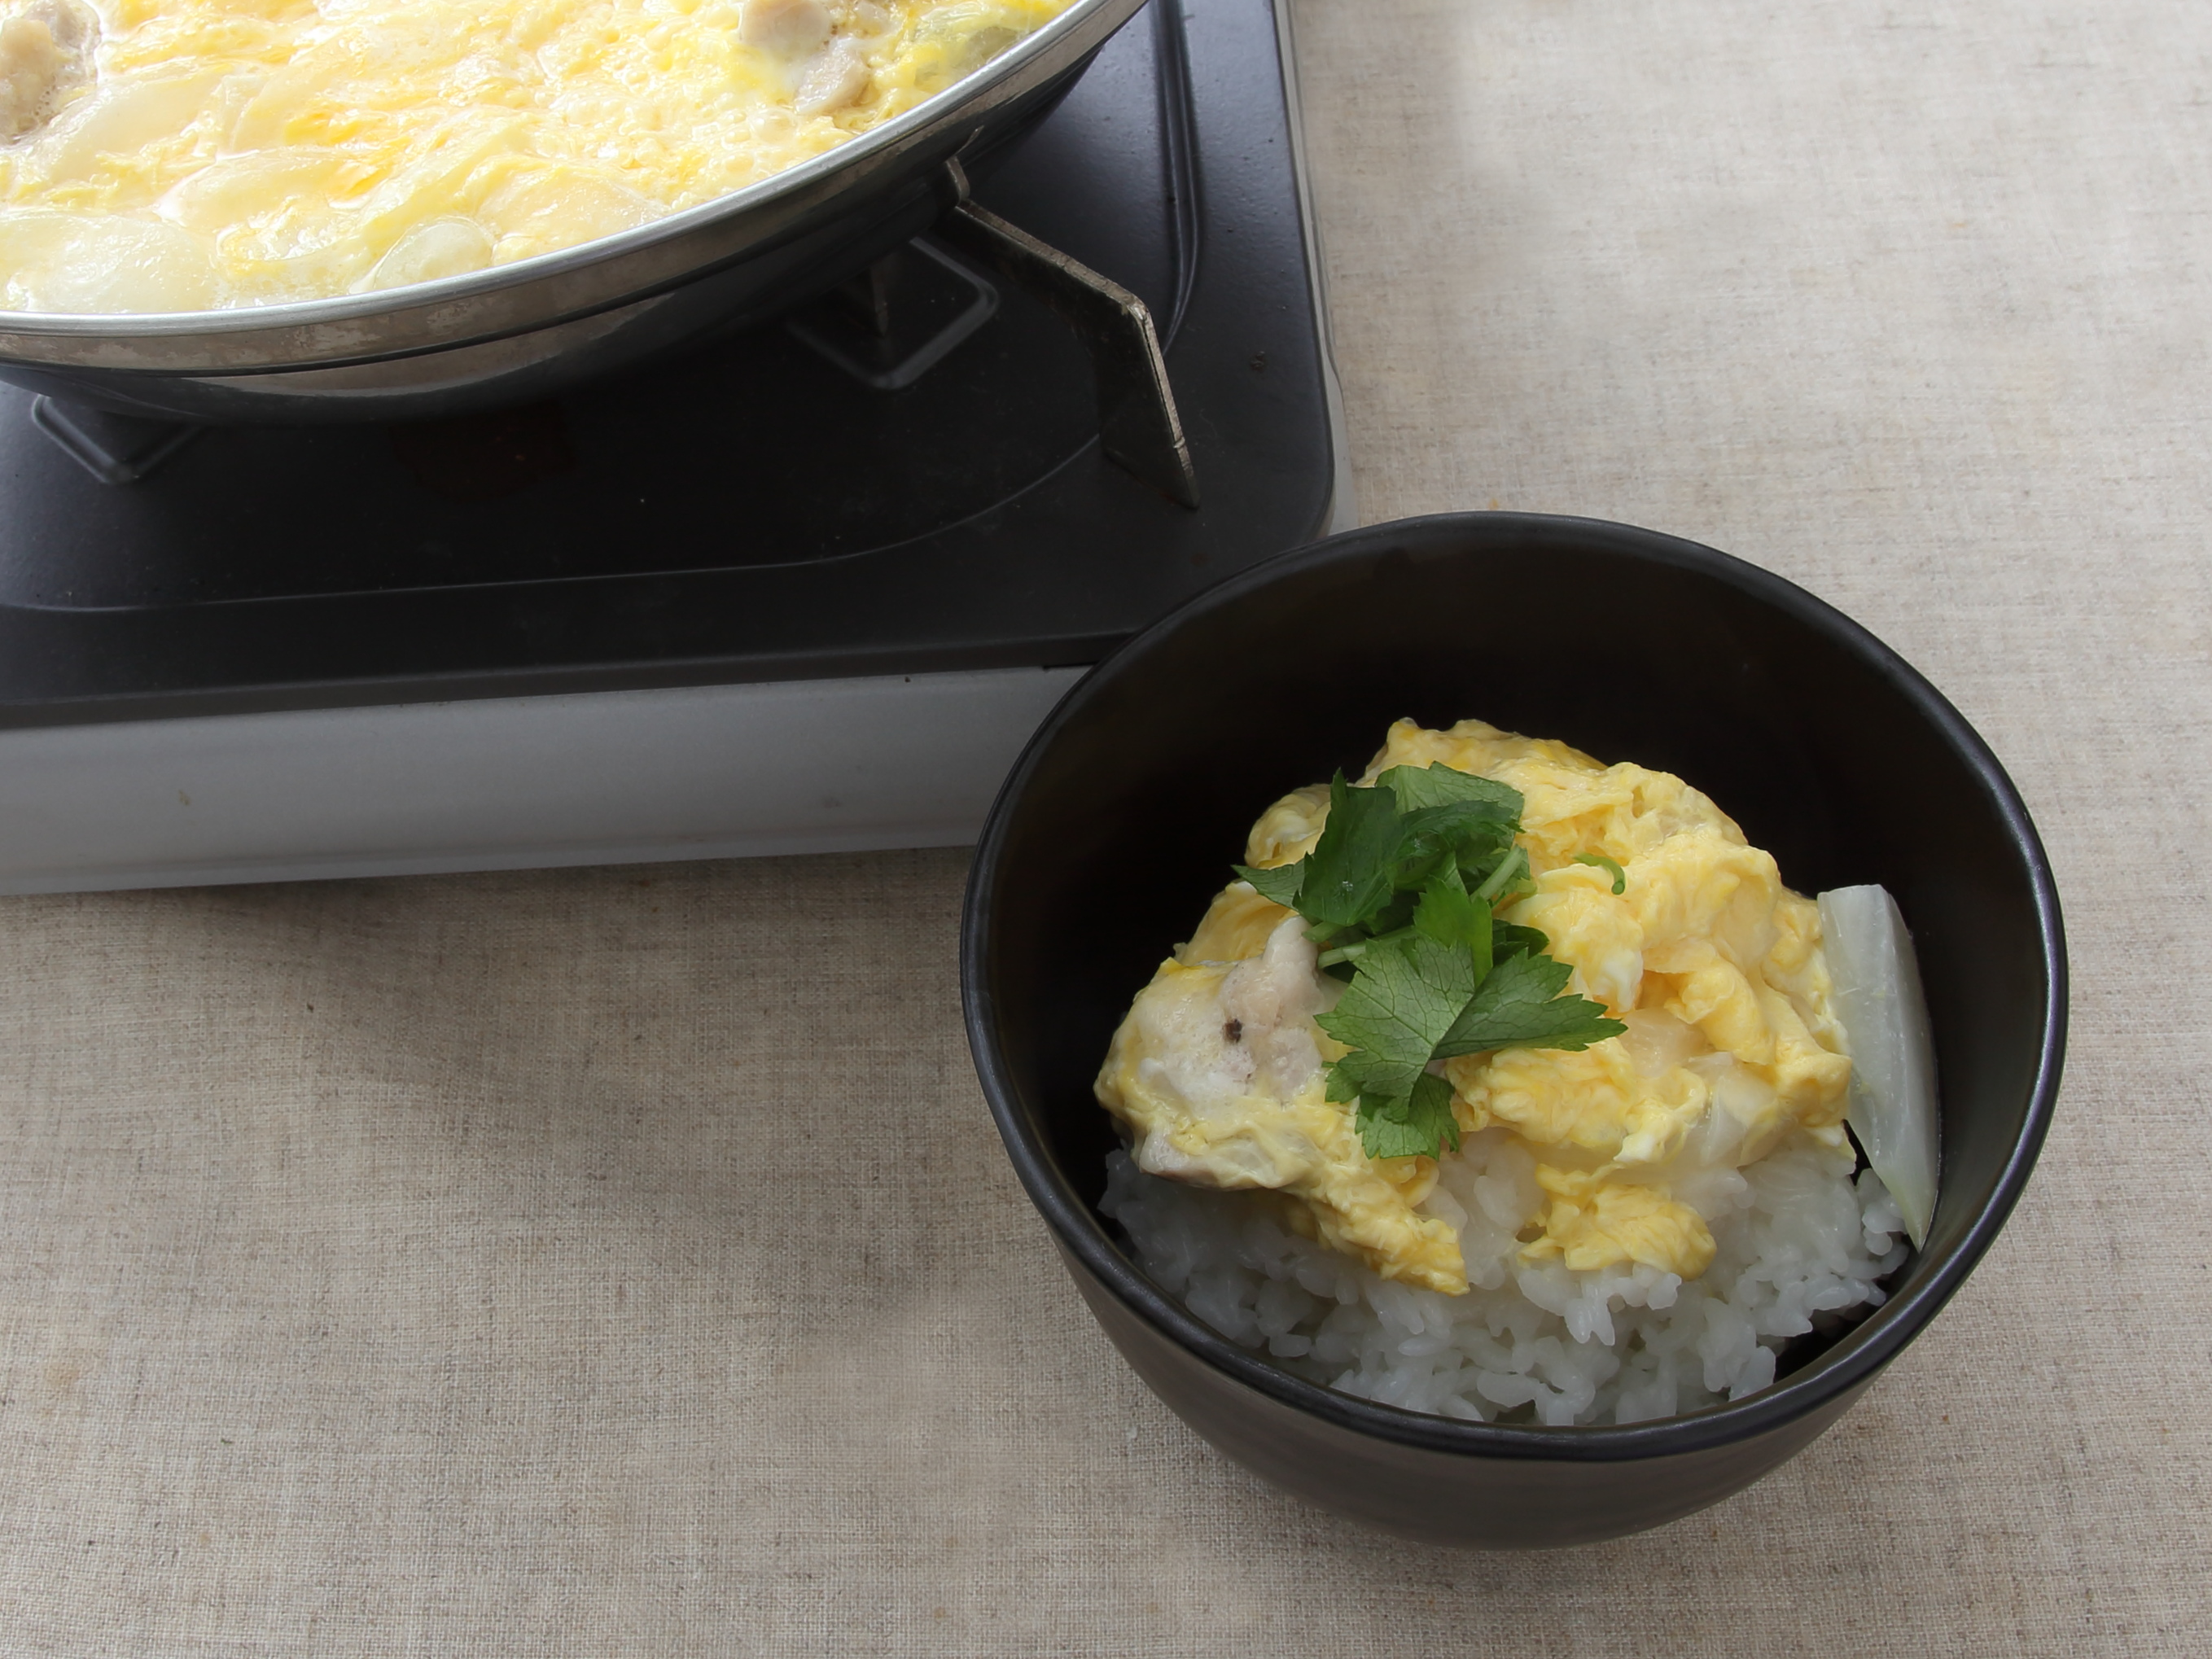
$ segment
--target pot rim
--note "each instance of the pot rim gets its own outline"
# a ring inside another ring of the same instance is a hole
[[[1276,1401],[1352,1431],[1447,1455],[1582,1462],[1617,1462],[1696,1453],[1774,1432],[1869,1380],[1925,1328],[1980,1261],[2018,1202],[2047,1133],[2063,1067],[2068,1013],[2067,962],[2059,902],[2048,860],[2023,801],[1984,739],[1923,676],[1863,625],[1788,580],[1701,544],[1628,525],[1592,518],[1512,512],[1431,514],[1354,529],[1268,559],[1204,591],[1109,653],[1066,695],[1031,738],[1002,786],[978,842],[963,908],[960,975],[966,1031],[982,1089],[1018,1176],[1067,1255],[1133,1312],[1216,1370]],[[2027,1115],[1990,1197],[1955,1246],[1920,1281],[1893,1297],[1810,1363],[1748,1398],[1631,1425],[1562,1426],[1471,1423],[1369,1401],[1301,1379],[1227,1340],[1161,1291],[1127,1256],[1036,1138],[1016,1104],[1007,1065],[997,1039],[986,948],[998,902],[997,866],[1020,799],[1056,735],[1101,695],[1103,688],[1168,641],[1181,628],[1288,576],[1418,540],[1432,544],[1472,538],[1483,542],[1565,538],[1717,580],[1837,640],[1905,696],[1941,735],[1996,805],[2008,838],[2027,869],[2046,983],[2040,1042]]]

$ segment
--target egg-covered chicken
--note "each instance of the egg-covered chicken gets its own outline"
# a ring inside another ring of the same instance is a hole
[[[1674,776],[1632,764],[1604,765],[1560,743],[1524,738],[1472,720],[1440,732],[1400,721],[1360,783],[1370,788],[1392,769],[1440,767],[1496,781],[1518,792],[1525,876],[1495,914],[1504,928],[1535,929],[1575,994],[1602,1006],[1615,1034],[1577,1048],[1498,1047],[1441,1058],[1427,1068],[1449,1083],[1449,1113],[1460,1133],[1504,1133],[1533,1160],[1534,1206],[1517,1214],[1522,1258],[1586,1271],[1637,1262],[1690,1280],[1705,1272],[1716,1248],[1707,1221],[1741,1185],[1735,1171],[1760,1158],[1795,1127],[1840,1148],[1850,1066],[1833,1016],[1817,907],[1783,886],[1775,863],[1705,797]],[[1319,1024],[1345,993],[1302,915],[1236,881],[1133,1002],[1096,1084],[1098,1098],[1129,1133],[1143,1170],[1195,1185],[1275,1190],[1292,1223],[1392,1278],[1452,1294],[1468,1288],[1459,1231],[1467,1212],[1437,1189],[1436,1158],[1371,1156],[1348,1099],[1331,1099],[1330,1066],[1350,1051]],[[1329,791],[1316,786],[1278,801],[1254,827],[1246,857],[1255,873],[1289,866],[1316,848],[1330,816]]]
[[[707,202],[834,148],[947,88],[1064,9],[1070,0],[0,0],[0,309],[73,312],[179,311],[331,296],[465,273],[578,244]]]

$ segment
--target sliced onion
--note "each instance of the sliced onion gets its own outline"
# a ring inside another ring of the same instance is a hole
[[[1837,1017],[1844,1028],[1853,1066],[1847,1120],[1872,1166],[1895,1200],[1915,1247],[1924,1244],[1936,1197],[1940,1152],[1935,1063],[1925,1001],[1911,936],[1893,899],[1881,886],[1864,885],[1824,892],[1818,897]]]

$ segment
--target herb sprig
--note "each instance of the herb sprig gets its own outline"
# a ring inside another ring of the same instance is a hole
[[[1353,1103],[1364,1147],[1371,1158],[1435,1155],[1460,1143],[1449,1082],[1427,1069],[1440,1060],[1511,1046],[1577,1050],[1626,1031],[1595,1001],[1564,993],[1571,969],[1546,955],[1549,939],[1539,930],[1496,920],[1495,907],[1533,888],[1526,851],[1518,845],[1523,797],[1498,781],[1434,765],[1391,768],[1370,788],[1352,788],[1340,771],[1331,782],[1329,817],[1312,849],[1297,862],[1271,869],[1235,867],[1259,892],[1304,916],[1323,969],[1348,982],[1336,1007],[1316,1023],[1352,1050],[1330,1067],[1328,1099]],[[1613,875],[1618,893],[1625,879],[1617,863],[1593,857]]]

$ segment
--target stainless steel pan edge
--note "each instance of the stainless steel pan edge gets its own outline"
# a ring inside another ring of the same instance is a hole
[[[119,392],[137,377],[246,376],[410,357],[566,325],[556,353],[567,351],[578,319],[644,302],[795,241],[902,191],[922,200],[944,160],[992,141],[1079,70],[1097,48],[1142,7],[1145,0],[1074,0],[1068,10],[957,86],[845,146],[729,196],[622,234],[494,270],[376,294],[225,311],[117,316],[0,313],[0,363],[35,371],[3,375],[53,392],[75,386],[96,397],[103,385]],[[353,390],[381,404],[374,377],[356,375]],[[390,389],[425,384],[421,367]],[[177,402],[147,384],[149,405]],[[662,326],[645,332],[671,337],[683,331]]]

